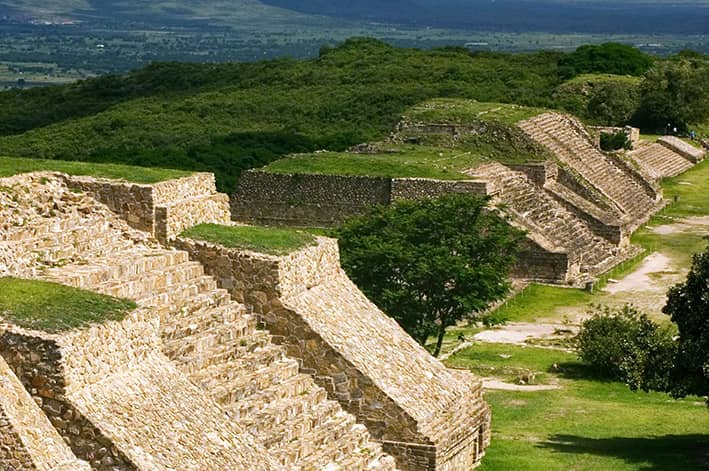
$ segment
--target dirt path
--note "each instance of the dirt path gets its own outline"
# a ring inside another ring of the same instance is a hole
[[[483,378],[483,388],[487,390],[519,391],[524,392],[531,392],[555,390],[561,389],[561,386],[557,385],[519,385],[505,382],[492,378]]]
[[[557,323],[509,323],[501,327],[483,331],[475,335],[474,339],[478,341],[492,343],[502,343],[520,345],[528,345],[530,340],[546,340],[550,341],[563,339],[568,336],[575,334],[577,327],[572,325]]]

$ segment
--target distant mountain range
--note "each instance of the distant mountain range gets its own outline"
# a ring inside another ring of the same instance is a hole
[[[140,23],[172,25],[176,23],[229,26],[234,26],[244,22],[320,22],[326,17],[349,21],[477,30],[522,32],[531,31],[602,33],[649,33],[700,34],[709,33],[709,0],[621,0],[381,0],[157,0],[153,1],[127,0],[0,0],[0,15],[19,14],[43,18],[57,17],[84,20],[119,20]]]

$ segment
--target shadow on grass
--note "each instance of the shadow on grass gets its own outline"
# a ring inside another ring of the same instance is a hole
[[[549,368],[547,371],[560,377],[565,379],[576,380],[590,380],[600,382],[608,383],[616,381],[599,373],[586,364],[579,362],[567,362],[563,363],[560,363]]]
[[[589,454],[619,458],[630,464],[637,464],[641,470],[700,470],[709,469],[709,434],[669,435],[654,437],[593,438],[592,438],[560,434],[551,436],[546,442],[540,443],[538,447],[549,449],[559,453],[582,454]]]

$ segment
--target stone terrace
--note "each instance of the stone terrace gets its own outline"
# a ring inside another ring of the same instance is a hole
[[[546,113],[519,123],[520,128],[532,138],[547,148],[562,162],[601,193],[610,202],[630,228],[635,228],[649,218],[653,211],[657,209],[660,195],[653,185],[628,165],[623,165],[619,159],[614,160],[596,148],[591,137],[580,122],[571,116],[557,113]]]
[[[616,245],[593,233],[586,223],[528,179],[524,173],[514,171],[500,164],[491,163],[478,167],[471,171],[471,176],[490,182],[495,205],[502,208],[503,212],[510,216],[510,221],[527,232],[529,238],[533,244],[527,248],[528,253],[521,253],[519,266],[515,269],[517,276],[544,281],[554,281],[561,277],[565,281],[573,282],[575,277],[595,275],[603,272],[618,262],[619,249]],[[566,254],[566,265],[557,266],[553,261],[560,254]]]
[[[704,158],[705,152],[688,144],[673,136],[665,136],[658,139],[656,143],[645,145],[630,153],[629,156],[641,166],[649,175],[658,180],[664,178],[676,176],[688,170]]]
[[[0,248],[0,270],[6,274],[34,276],[137,301],[143,312],[142,333],[121,344],[113,344],[117,328],[72,336],[73,341],[64,340],[67,366],[61,377],[69,375],[82,387],[67,387],[66,397],[88,422],[98,427],[104,440],[95,444],[104,448],[107,440],[118,450],[112,461],[124,463],[125,469],[151,469],[161,463],[183,469],[249,469],[270,468],[269,463],[290,469],[394,469],[394,461],[381,452],[381,447],[370,440],[369,433],[313,382],[310,376],[299,373],[298,363],[286,357],[284,349],[273,344],[269,332],[257,329],[255,319],[224,290],[217,289],[214,279],[204,275],[202,265],[188,260],[186,253],[159,247],[144,234],[134,230],[92,199],[72,192],[51,173],[0,180],[0,185],[19,195],[27,195],[27,200],[7,198]],[[236,445],[228,454],[213,453],[213,447],[201,448],[200,441],[208,437],[205,427],[213,431],[215,443],[236,443],[234,436],[253,437],[252,452]],[[155,343],[140,350],[151,352],[116,363],[115,356],[138,338],[149,339],[150,324],[154,326]],[[97,362],[86,362],[86,357],[95,356],[96,349],[107,349]],[[77,453],[87,452],[78,444],[73,449]],[[262,457],[259,463],[250,459],[254,454]],[[203,387],[190,390],[192,383]],[[94,369],[93,377],[85,368]],[[34,378],[26,378],[28,387]]]
[[[384,314],[361,293],[340,267],[337,241],[319,237],[319,244],[281,257],[256,253],[188,239],[178,239],[176,244],[190,252],[192,258],[201,261],[234,298],[245,303],[259,314],[278,342],[287,347],[289,354],[300,359],[306,371],[311,372],[328,393],[367,426],[371,434],[382,442],[385,450],[396,457],[399,468],[410,470],[468,470],[481,460],[490,436],[490,410],[482,399],[481,382],[466,372],[448,369],[407,335],[395,321]]]

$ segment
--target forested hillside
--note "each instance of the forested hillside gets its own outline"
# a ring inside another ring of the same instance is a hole
[[[579,74],[625,73],[638,75],[655,70],[657,60],[627,46],[621,63],[609,59],[604,50],[617,48],[616,44],[583,49],[571,54],[557,53],[511,54],[471,53],[463,48],[451,48],[428,51],[395,48],[374,40],[354,38],[335,48],[325,48],[316,60],[283,59],[272,61],[210,65],[160,63],[124,76],[108,76],[64,86],[0,93],[0,151],[1,155],[127,163],[185,169],[213,170],[217,173],[220,190],[232,191],[242,170],[267,164],[285,154],[323,149],[342,150],[352,145],[385,137],[408,107],[434,97],[458,97],[490,102],[502,102],[541,107],[570,107],[585,118],[586,109],[570,96],[595,92],[561,85]],[[612,95],[632,111],[640,108],[641,92],[637,91],[637,102],[628,102],[625,85],[638,89],[640,79],[612,81]],[[703,56],[692,56],[688,75],[707,70]],[[690,64],[684,56],[659,62],[673,64]]]

